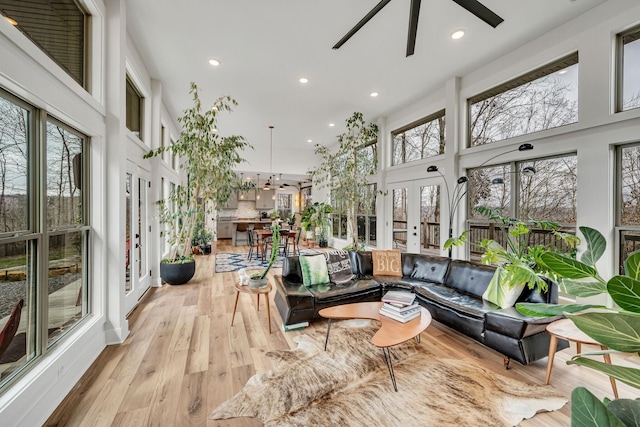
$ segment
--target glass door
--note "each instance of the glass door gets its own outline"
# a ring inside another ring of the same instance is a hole
[[[149,173],[136,167],[130,167],[126,174],[125,185],[125,252],[124,256],[125,268],[125,279],[124,286],[126,311],[129,312],[137,305],[139,300],[150,286],[151,280],[150,276],[148,243],[150,234],[149,225]]]
[[[440,187],[434,181],[425,179],[402,182],[389,185],[388,191],[391,196],[391,203],[390,216],[392,220],[391,227],[391,237],[392,247],[408,253],[426,253],[436,255],[440,255]]]

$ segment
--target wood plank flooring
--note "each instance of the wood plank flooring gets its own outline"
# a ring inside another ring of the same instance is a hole
[[[153,288],[129,318],[130,335],[123,344],[107,347],[44,425],[49,426],[233,426],[261,426],[260,421],[244,418],[221,421],[209,420],[208,415],[215,407],[235,394],[253,374],[269,370],[273,364],[265,355],[269,350],[295,348],[293,338],[305,331],[282,332],[280,317],[273,303],[274,291],[270,294],[272,334],[268,334],[266,306],[261,298],[260,310],[256,311],[256,298],[245,294],[240,295],[234,326],[230,327],[235,293],[234,289],[235,273],[214,273],[214,255],[198,257],[196,275],[188,285]],[[512,368],[507,371],[503,368],[501,355],[446,327],[434,322],[422,335],[421,345],[440,357],[466,359],[497,373],[541,385],[545,379],[546,358],[528,366],[512,362]],[[589,369],[564,364],[576,352],[574,346],[556,355],[551,384],[569,398],[572,388],[585,386],[600,398],[613,396],[608,378]],[[525,420],[521,426],[570,426],[570,404],[558,412],[538,414],[531,420]],[[614,363],[640,367],[638,356],[623,355],[614,357]],[[246,252],[247,247],[234,247],[223,240],[213,252]],[[639,391],[618,382],[620,397],[637,398]],[[327,321],[317,321],[309,327],[325,330]]]

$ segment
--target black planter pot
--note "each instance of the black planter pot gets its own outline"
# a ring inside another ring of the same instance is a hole
[[[328,240],[319,240],[319,247],[325,248],[328,247]]]
[[[190,262],[182,263],[167,263],[161,262],[160,267],[160,275],[163,281],[172,285],[181,285],[186,283],[195,275],[195,260]]]
[[[205,245],[199,245],[200,250],[202,254],[207,255],[211,254],[211,244],[207,244]]]

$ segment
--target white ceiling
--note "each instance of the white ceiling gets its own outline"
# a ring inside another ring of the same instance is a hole
[[[450,0],[424,0],[421,7],[415,54],[405,58],[410,0],[393,0],[338,51],[331,47],[370,10],[379,0],[194,0],[178,2],[174,0],[129,0],[127,4],[128,30],[152,77],[162,81],[165,102],[176,115],[190,104],[189,84],[192,80],[200,86],[206,105],[219,96],[230,95],[240,103],[232,114],[221,116],[220,127],[222,134],[242,134],[256,149],[245,156],[251,164],[242,169],[268,171],[268,167],[255,165],[269,163],[269,125],[273,125],[273,172],[285,171],[297,174],[306,173],[305,153],[314,143],[331,144],[344,129],[344,121],[355,111],[361,111],[367,120],[373,121],[415,101],[437,88],[453,76],[462,76],[507,52],[577,16],[606,0],[482,0],[483,4],[506,20],[494,29]],[[458,28],[466,28],[467,36],[455,42],[448,36]],[[223,64],[215,68],[208,64],[209,58],[218,58]],[[297,82],[302,75],[310,80],[305,86]],[[375,98],[368,96],[373,90],[380,94]]]

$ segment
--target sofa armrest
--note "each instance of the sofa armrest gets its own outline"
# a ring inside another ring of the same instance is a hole
[[[541,317],[536,317],[524,315],[517,311],[513,306],[509,308],[487,312],[485,316],[485,329],[518,339],[539,333],[545,331],[547,325],[565,316]]]

